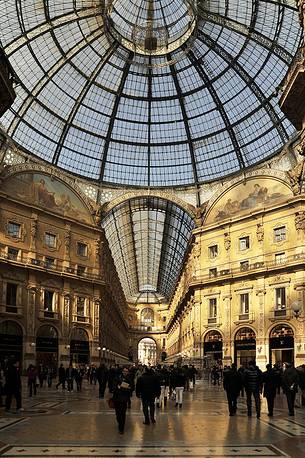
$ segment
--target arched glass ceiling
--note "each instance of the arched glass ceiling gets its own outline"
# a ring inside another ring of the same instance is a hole
[[[124,202],[110,211],[103,221],[103,226],[126,298],[131,302],[155,302],[168,300],[176,283],[194,224],[192,218],[183,210],[173,203],[157,197],[141,197]]]
[[[11,110],[1,119],[12,138],[24,148],[47,161],[73,173],[105,183],[144,186],[163,186],[186,185],[212,180],[252,165],[274,153],[284,144],[292,132],[292,128],[279,109],[275,90],[283,78],[299,44],[301,32],[294,0],[198,0],[198,15],[195,40],[190,39],[175,50],[163,55],[136,53],[105,33],[102,2],[97,0],[52,0],[32,1],[11,0],[3,2],[0,20],[1,43],[22,84],[17,88],[17,98]],[[177,13],[178,0],[141,1],[137,3],[128,0],[132,6],[148,10],[152,2],[167,18]],[[146,50],[154,45],[148,42]]]

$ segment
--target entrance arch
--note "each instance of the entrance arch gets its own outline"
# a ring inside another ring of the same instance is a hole
[[[57,370],[58,362],[58,334],[57,330],[54,326],[50,325],[43,325],[37,330],[36,339],[36,358],[37,366],[41,365],[49,368],[55,371]]]
[[[282,364],[286,362],[294,364],[294,331],[289,325],[285,324],[279,324],[274,327],[270,330],[269,345],[270,352],[269,357],[269,361],[273,364],[278,362]]]
[[[23,331],[20,325],[14,321],[8,320],[0,323],[0,368],[4,366],[9,359],[13,359],[19,361],[22,365],[23,341]]]
[[[139,362],[143,364],[152,366],[156,365],[157,359],[157,346],[155,341],[151,338],[146,337],[146,338],[141,339],[138,344],[138,358]]]
[[[90,361],[90,356],[89,339],[87,331],[82,328],[74,328],[71,333],[70,348],[70,358],[71,362],[74,362],[78,364],[88,364]]]
[[[254,330],[249,327],[243,327],[237,331],[235,335],[234,346],[234,360],[238,367],[242,365],[246,366],[249,361],[255,361],[256,357],[256,334]]]
[[[223,345],[223,341],[222,336],[220,332],[216,330],[210,330],[205,334],[204,339],[204,355],[210,363],[209,365],[211,365],[220,360],[222,361],[223,356],[222,349]]]

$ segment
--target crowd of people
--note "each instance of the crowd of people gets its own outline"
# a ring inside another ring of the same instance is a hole
[[[192,390],[195,386],[198,370],[192,365],[155,366],[133,365],[121,367],[114,365],[108,368],[102,363],[98,366],[74,365],[70,363],[68,368],[61,364],[56,375],[54,368],[49,368],[42,365],[35,366],[31,364],[26,371],[28,391],[28,397],[35,396],[38,388],[52,387],[52,381],[58,376],[58,381],[54,387],[72,392],[76,386],[76,391],[81,391],[84,376],[90,384],[98,385],[98,395],[100,399],[104,398],[107,386],[111,397],[107,400],[115,410],[119,433],[124,433],[127,408],[131,408],[131,400],[134,392],[141,399],[145,425],[156,423],[155,409],[167,407],[168,400],[172,399],[176,408],[180,410],[183,405],[183,395],[185,391]],[[241,366],[238,370],[235,364],[222,367],[221,363],[214,365],[209,371],[209,379],[212,384],[218,386],[222,384],[227,396],[229,415],[233,416],[237,414],[238,397],[246,395],[247,415],[252,417],[252,400],[254,399],[257,419],[261,417],[261,396],[266,397],[268,409],[268,416],[273,417],[275,396],[282,390],[287,399],[288,411],[292,417],[296,405],[300,407],[305,402],[305,365],[295,368],[287,362],[284,368],[278,364],[265,366],[267,371],[263,372],[256,366],[254,361],[249,361],[246,367]],[[15,397],[17,413],[22,410],[21,401],[22,386],[19,361],[10,361],[0,372],[0,404],[5,407],[6,412],[10,412],[12,400]],[[299,399],[295,398],[299,392]],[[5,395],[5,404],[2,402]]]

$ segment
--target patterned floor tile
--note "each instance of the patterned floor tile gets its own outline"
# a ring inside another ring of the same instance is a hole
[[[93,446],[89,447],[81,446],[24,446],[4,447],[0,452],[0,456],[13,458],[20,457],[29,457],[33,458],[50,457],[58,458],[70,456],[71,457],[166,457],[170,458],[181,457],[199,458],[212,457],[259,457],[287,457],[287,455],[273,446],[269,445],[249,446],[215,446],[211,447],[193,446],[189,447],[145,446],[134,447],[122,446]]]
[[[5,418],[0,418],[0,430],[3,430],[11,427],[23,421],[25,421],[25,418],[13,418],[3,417]]]

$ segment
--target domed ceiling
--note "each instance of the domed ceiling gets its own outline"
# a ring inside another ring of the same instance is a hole
[[[298,25],[298,14],[293,0],[278,1],[266,0],[114,0],[105,2],[97,0],[10,0],[2,2],[0,22],[1,44],[21,82],[17,89],[17,98],[12,108],[1,120],[10,135],[21,147],[46,161],[72,173],[104,183],[153,187],[197,184],[233,173],[250,166],[275,153],[294,131],[278,107],[277,87],[283,78],[300,42],[301,32]]]

